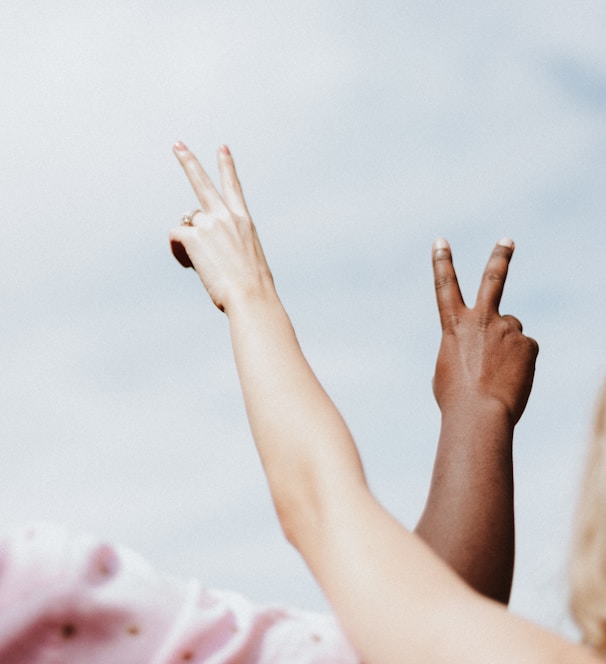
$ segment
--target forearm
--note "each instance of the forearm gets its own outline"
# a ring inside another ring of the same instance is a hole
[[[351,490],[367,489],[355,444],[343,420],[315,377],[301,351],[291,324],[276,294],[272,276],[246,205],[231,153],[225,145],[217,151],[222,190],[221,195],[193,154],[181,143],[176,143],[174,151],[197,195],[202,208],[172,232],[170,238],[172,251],[182,265],[194,267],[215,305],[228,315],[234,353],[250,423],[284,532],[306,557],[307,546],[317,534],[316,524],[327,521],[327,509],[334,516],[334,506]]]
[[[508,602],[512,583],[515,549],[512,450],[513,426],[510,420],[496,404],[478,402],[444,415],[428,500],[416,531],[454,570],[479,592],[504,603]]]
[[[228,313],[234,353],[250,425],[268,480],[274,502],[283,528],[290,541],[300,549],[310,538],[310,532],[319,527],[324,514],[345,491],[365,485],[362,466],[352,437],[343,419],[313,373],[301,350],[289,319],[275,292],[258,297],[243,298],[231,307]]]

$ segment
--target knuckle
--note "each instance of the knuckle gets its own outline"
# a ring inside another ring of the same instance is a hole
[[[485,332],[490,326],[493,320],[493,316],[491,313],[484,311],[478,313],[478,315],[476,323],[477,327],[480,331]]]
[[[509,326],[519,330],[519,332],[523,332],[523,325],[520,320],[516,317],[508,314],[501,317],[504,322]]]
[[[205,231],[206,229],[207,234],[212,234],[216,235],[223,234],[230,230],[229,220],[221,216],[213,216],[209,219]]]
[[[233,214],[233,212],[231,216],[233,219],[235,224],[239,227],[243,229],[248,229],[253,227],[252,220],[247,215]]]
[[[484,279],[490,282],[495,283],[500,285],[505,283],[505,278],[503,274],[493,269],[486,269],[483,275]]]
[[[442,323],[443,331],[446,333],[454,334],[455,329],[458,327],[461,322],[461,317],[458,313],[454,312],[450,312],[442,317]]]
[[[436,291],[440,291],[445,289],[457,283],[456,277],[451,274],[446,275],[440,275],[435,277],[434,283]]]
[[[526,337],[529,347],[535,358],[538,356],[540,348],[538,343],[534,338],[530,337]]]

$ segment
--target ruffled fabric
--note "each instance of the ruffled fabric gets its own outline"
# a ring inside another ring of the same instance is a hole
[[[127,548],[111,546],[85,534],[75,534],[63,527],[45,524],[25,527],[11,531],[0,540],[0,663],[5,664],[211,664],[358,664],[359,660],[333,617],[281,606],[258,606],[236,593],[204,589],[197,581],[184,582],[157,572],[142,558]]]

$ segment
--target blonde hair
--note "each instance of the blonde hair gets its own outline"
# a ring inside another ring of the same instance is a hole
[[[606,654],[606,383],[599,396],[594,417],[594,425],[575,522],[575,537],[572,551],[570,608],[573,616],[583,635],[584,642]]]

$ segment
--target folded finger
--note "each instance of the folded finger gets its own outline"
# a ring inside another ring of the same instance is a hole
[[[520,320],[515,317],[511,315],[504,315],[503,314],[502,319],[506,321],[511,325],[516,328],[521,332],[523,332],[523,326]]]
[[[229,209],[236,214],[240,216],[246,216],[248,212],[239,178],[238,178],[233,157],[227,146],[224,145],[219,148],[218,158],[223,198]]]
[[[188,179],[191,184],[204,212],[213,212],[224,207],[223,199],[210,178],[202,167],[193,153],[182,143],[178,142],[173,147],[173,151],[184,170]]]
[[[480,285],[476,302],[476,306],[488,311],[497,312],[501,299],[507,275],[509,265],[514,249],[514,244],[512,240],[508,238],[504,238],[497,243],[493,250],[485,269]]]
[[[442,329],[446,330],[451,328],[459,318],[461,311],[465,306],[452,260],[451,248],[445,239],[439,238],[433,244],[432,256],[435,290]]]
[[[539,352],[539,345],[537,341],[534,338],[530,337],[526,337],[527,340],[532,350],[534,356],[535,361],[537,357]]]

